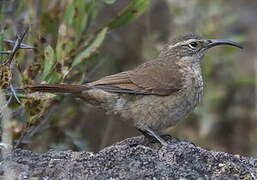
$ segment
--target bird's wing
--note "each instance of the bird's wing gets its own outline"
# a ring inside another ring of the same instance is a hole
[[[143,64],[132,70],[123,72],[105,77],[99,80],[89,83],[89,87],[93,87],[97,88],[102,89],[109,92],[126,93],[137,94],[146,94],[165,95],[169,95],[176,91],[180,90],[182,86],[182,76],[178,69],[178,66],[171,61],[161,60],[159,61],[151,61]]]
[[[105,91],[112,92],[122,93],[139,94],[145,94],[146,92],[143,93],[143,89],[138,86],[131,81],[129,75],[129,71],[124,71],[126,72],[123,72],[112,75],[107,76],[100,79],[87,84],[89,86],[87,87],[92,87],[105,90]]]

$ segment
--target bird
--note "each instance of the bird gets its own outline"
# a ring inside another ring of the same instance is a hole
[[[165,44],[161,50],[157,58],[146,62],[138,66],[133,69],[106,76],[98,80],[87,83],[83,85],[65,84],[36,84],[24,86],[24,89],[30,92],[66,93],[75,95],[90,104],[100,107],[110,113],[119,115],[122,120],[136,128],[147,137],[152,138],[164,146],[168,144],[159,132],[175,125],[180,121],[186,118],[195,108],[200,102],[203,96],[204,83],[202,73],[202,60],[208,49],[221,45],[227,45],[242,48],[240,44],[230,40],[222,39],[208,39],[192,34],[177,37]]]

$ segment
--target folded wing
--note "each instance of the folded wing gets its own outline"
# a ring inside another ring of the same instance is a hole
[[[109,92],[123,93],[138,94],[148,94],[161,95],[166,96],[164,95],[169,95],[181,89],[182,85],[183,78],[177,66],[174,61],[164,60],[158,61],[151,61],[143,64],[132,70],[123,72],[105,77],[96,81],[89,83],[88,86],[91,87],[102,89]]]

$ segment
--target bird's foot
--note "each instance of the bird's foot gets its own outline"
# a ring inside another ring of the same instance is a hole
[[[192,145],[196,147],[196,146],[193,142],[189,141],[181,140],[180,142],[185,144]]]
[[[149,128],[145,128],[144,130],[138,129],[146,138],[152,142],[156,142],[156,141],[160,143],[160,144],[164,146],[168,146],[168,144],[164,138],[168,136],[167,135],[163,136],[158,135],[158,134],[151,129]]]
[[[160,135],[166,142],[169,141],[171,141],[173,143],[178,143],[182,141],[177,138],[168,134],[163,134],[165,135]]]
[[[167,143],[168,139],[170,141],[173,143],[181,143],[191,145],[196,146],[193,142],[184,140],[181,140],[177,138],[170,135],[164,134],[166,135],[160,135]]]
[[[168,145],[168,141],[170,141],[172,143],[182,143],[191,145],[196,146],[193,142],[190,141],[180,140],[177,138],[166,134],[164,135],[159,135],[151,129],[149,128],[145,128],[144,130],[138,129],[148,140],[149,141],[152,143],[159,142],[161,145],[166,146]]]

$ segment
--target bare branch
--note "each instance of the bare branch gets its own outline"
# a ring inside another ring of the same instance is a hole
[[[22,49],[34,49],[34,47],[32,46],[21,43],[19,48]],[[4,42],[7,43],[12,44],[10,45],[15,45],[15,42],[17,41],[8,40],[4,39]]]
[[[7,50],[9,51],[0,51],[0,54],[9,54],[7,55],[11,54],[11,51]]]
[[[21,35],[22,36],[18,36],[13,47],[12,51],[9,56],[8,60],[4,63],[4,65],[8,64],[12,64],[11,63],[13,60],[16,53],[20,47],[23,40],[28,31],[29,27],[27,26],[25,30]]]

